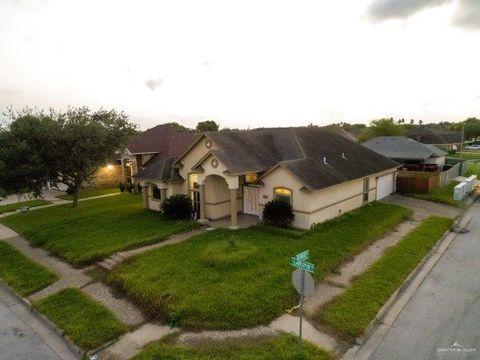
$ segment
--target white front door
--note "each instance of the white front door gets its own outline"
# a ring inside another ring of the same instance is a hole
[[[258,204],[259,202],[259,189],[255,187],[244,186],[243,195],[244,213],[246,214],[250,214],[259,216]]]

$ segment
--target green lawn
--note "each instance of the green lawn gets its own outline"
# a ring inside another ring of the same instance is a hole
[[[456,207],[462,207],[464,206],[462,201],[458,201],[453,199],[454,187],[460,183],[456,181],[454,181],[449,184],[443,187],[437,188],[425,194],[419,193],[413,193],[401,194],[403,195],[415,198],[434,202]]]
[[[465,151],[463,152],[457,152],[454,154],[450,154],[446,157],[454,158],[458,158],[468,160],[480,160],[480,152],[469,151]]]
[[[307,342],[303,342],[303,357],[300,357],[298,351],[298,339],[290,335],[283,335],[276,338],[259,340],[255,342],[247,342],[243,344],[219,344],[204,346],[197,348],[160,343],[155,343],[147,347],[147,349],[135,356],[132,360],[232,360],[269,360],[273,359],[278,360],[334,360],[333,356],[313,345]]]
[[[291,283],[291,272],[290,257],[309,248],[312,262],[316,265],[315,277],[320,280],[329,272],[338,268],[341,263],[350,258],[412,213],[408,210],[391,204],[374,203],[318,226],[314,231],[304,232],[269,228],[261,226],[238,230],[234,232],[220,229],[197,236],[183,243],[153,250],[130,259],[110,273],[108,281],[124,291],[155,316],[160,316],[173,324],[192,329],[235,329],[266,324],[296,303],[297,299]]]
[[[12,212],[17,210],[23,207],[34,207],[51,204],[51,202],[46,200],[38,199],[34,199],[36,200],[33,200],[10,204],[0,206],[0,214],[8,212]]]
[[[128,330],[127,326],[117,320],[111,312],[102,305],[96,302],[77,289],[65,289],[58,293],[52,295],[35,303],[34,306],[37,310],[44,314],[70,337],[73,342],[85,350],[93,349],[103,344],[120,336]]]
[[[472,175],[478,175],[480,178],[480,163],[477,162],[477,163],[470,164],[464,175],[466,177],[468,177]]]
[[[97,196],[111,194],[115,193],[119,193],[120,191],[118,187],[113,187],[115,188],[95,189],[81,189],[79,193],[79,199],[87,198]],[[59,196],[59,198],[66,200],[71,200],[73,199],[73,195],[61,195],[63,196]]]
[[[348,288],[345,292],[321,309],[315,314],[315,318],[327,324],[337,332],[347,338],[353,338],[361,335],[368,326],[374,319],[379,310],[441,237],[451,226],[453,220],[436,217],[429,217],[416,228],[403,237],[399,243],[390,249]]]
[[[23,235],[33,246],[41,246],[53,254],[62,258],[76,266],[86,265],[106,257],[118,251],[143,245],[158,242],[173,234],[193,229],[199,226],[195,221],[175,221],[166,219],[159,212],[143,209],[141,196],[126,194],[116,196],[91,200],[80,203],[78,208],[74,209],[69,205],[59,206],[42,209],[31,212],[14,215],[1,219],[0,222],[12,228]]]
[[[32,261],[28,258],[5,242],[0,241],[0,278],[4,281],[18,293],[23,296],[27,296],[38,291],[47,286],[55,282],[58,278],[58,276],[42,266]]]

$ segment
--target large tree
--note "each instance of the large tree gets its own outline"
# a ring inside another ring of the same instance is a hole
[[[28,185],[28,181],[36,186],[31,189],[36,191],[48,181],[54,184],[62,183],[66,185],[73,195],[73,207],[78,206],[78,195],[81,185],[90,181],[100,166],[104,165],[107,161],[117,150],[125,147],[130,135],[134,133],[135,127],[124,113],[113,110],[108,111],[103,109],[93,112],[85,107],[71,108],[64,112],[52,111],[46,116],[43,112],[33,111],[23,111],[12,116],[12,121],[7,132],[7,144],[16,144],[12,151],[5,152],[7,160],[8,175],[0,179],[2,184],[10,184],[15,178],[15,166],[25,170],[20,172],[23,177],[23,183]],[[15,189],[16,192],[30,188]],[[32,154],[31,158],[27,159],[27,154]]]
[[[34,115],[24,112],[14,121],[8,126],[0,130],[0,189],[3,194],[13,194],[36,197],[40,196],[43,188],[52,174],[52,164],[55,160],[54,155],[54,149],[60,128],[58,123],[42,113]]]
[[[393,118],[381,118],[383,119],[372,120],[369,126],[364,133],[360,135],[359,139],[360,143],[379,136],[404,136],[406,131],[404,125],[398,124],[395,122]]]
[[[477,140],[480,136],[480,119],[479,119],[475,117],[473,117],[466,119],[462,124],[466,125],[465,126],[464,135],[465,140],[472,140],[477,141]]]

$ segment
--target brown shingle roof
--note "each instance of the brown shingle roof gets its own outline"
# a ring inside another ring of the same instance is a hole
[[[133,154],[159,153],[160,158],[167,158],[177,156],[183,153],[194,139],[194,135],[186,131],[180,129],[170,124],[161,124],[163,125],[158,125],[132,138],[127,147],[128,150]]]
[[[399,164],[347,139],[335,132],[325,129],[313,127],[302,127],[298,128],[270,128],[247,131],[209,132],[204,134],[219,148],[211,152],[222,161],[233,174],[240,174],[253,171],[258,172],[267,171],[277,166],[285,167],[294,173],[306,186],[310,190],[317,190],[347,181],[363,177],[386,170],[394,168]]]

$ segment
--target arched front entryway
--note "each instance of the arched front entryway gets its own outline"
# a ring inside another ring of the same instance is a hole
[[[242,199],[239,186],[238,177],[229,177],[216,174],[199,174],[198,181],[199,186],[200,208],[200,222],[206,222],[209,220],[217,220],[230,217],[230,228],[234,229],[238,227],[237,217],[237,213],[242,211]]]

